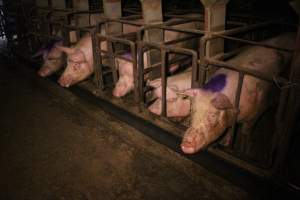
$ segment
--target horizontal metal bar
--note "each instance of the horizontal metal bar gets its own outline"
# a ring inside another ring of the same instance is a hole
[[[273,82],[274,77],[267,74],[265,74],[256,70],[251,69],[243,67],[230,64],[226,62],[219,61],[211,58],[204,58],[207,63],[215,66],[225,68],[239,72],[256,77],[269,82]]]

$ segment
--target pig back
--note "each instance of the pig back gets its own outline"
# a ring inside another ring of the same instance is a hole
[[[286,68],[290,61],[293,54],[282,51],[274,49],[258,46],[247,47],[243,52],[225,62],[244,68],[252,69],[256,71],[260,72],[269,76],[275,76],[282,72],[282,70]],[[243,83],[240,100],[240,109],[239,119],[252,118],[260,108],[265,100],[270,88],[271,84],[261,79],[248,75],[244,75]],[[230,100],[233,105],[234,105],[236,95],[236,91],[238,86],[238,80],[239,74],[235,71],[222,68],[216,72],[213,76],[220,74],[226,74],[226,85],[222,91]],[[280,47],[289,48],[293,48],[294,44],[294,39],[291,34],[286,34],[267,40],[262,43],[272,45]]]
[[[291,52],[283,51],[271,48],[264,47],[258,46],[251,46],[242,51],[242,52],[233,58],[227,61],[230,64],[232,64],[246,68],[251,69],[273,76],[277,75],[282,72],[282,71],[287,65],[290,62],[292,54]],[[295,37],[296,37],[295,33],[285,33],[273,38],[261,42],[264,44],[279,47],[279,48],[294,49],[295,45]]]

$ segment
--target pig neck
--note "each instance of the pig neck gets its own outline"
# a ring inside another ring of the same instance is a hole
[[[86,34],[86,35],[82,37],[74,47],[76,49],[80,50],[84,55],[86,59],[86,61],[91,69],[93,68],[93,60],[92,43],[90,34]]]
[[[263,73],[274,76],[280,72],[280,67],[284,67],[280,55],[279,58],[274,50],[261,47],[252,47],[235,57],[227,61],[230,64],[256,70]],[[245,75],[243,80],[243,84],[240,99],[239,106],[240,110],[239,119],[242,120],[248,117],[242,108],[250,106],[247,103],[250,95],[255,94],[260,90],[263,93],[267,93],[270,87],[270,84],[262,80],[249,75]],[[233,106],[235,105],[236,93],[238,85],[238,80],[239,76],[238,72],[237,72],[223,68],[220,68],[211,78],[220,76],[221,74],[225,76],[226,80],[223,88],[216,92],[220,92],[226,95],[229,99]],[[258,85],[260,86],[258,89]]]
[[[182,73],[168,77],[167,81],[168,81],[167,85],[170,86],[174,85],[175,86],[177,87],[179,91],[185,90],[189,88],[191,88],[191,79],[192,73],[191,71],[187,71]]]

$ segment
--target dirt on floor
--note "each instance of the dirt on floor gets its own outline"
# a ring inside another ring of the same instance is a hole
[[[8,200],[13,199],[41,199],[45,200],[60,199],[99,199],[103,200],[110,199],[152,199],[202,199],[249,199],[248,193],[190,161],[173,152],[164,146],[157,143],[128,125],[121,122],[97,108],[93,107],[71,95],[69,91],[61,88],[48,80],[43,80],[19,64],[9,63],[0,58],[0,88],[1,94],[0,105],[0,199]],[[68,93],[69,99],[62,99],[60,93]],[[74,101],[80,102],[81,110],[74,106]],[[55,89],[50,91],[48,85]],[[94,111],[95,115],[88,115]]]

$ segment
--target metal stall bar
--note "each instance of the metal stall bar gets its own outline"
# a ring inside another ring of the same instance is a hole
[[[213,39],[217,38],[222,36],[224,38],[227,36],[244,33],[255,30],[256,29],[265,27],[276,24],[280,24],[280,21],[276,20],[271,20],[273,21],[263,22],[258,24],[250,25],[246,27],[240,27],[228,30],[210,33],[212,34],[209,36],[205,36],[200,39],[199,57],[200,61],[200,68],[198,76],[198,80],[196,80],[196,87],[203,85],[206,80],[206,79],[207,73],[206,75],[207,64],[204,58],[207,57],[206,54],[206,49],[205,51],[207,41]],[[238,40],[241,42],[258,45],[262,45],[262,44],[247,40],[235,39],[236,41]],[[268,44],[264,46],[268,47]],[[271,48],[277,48],[275,47],[271,46],[273,47]],[[231,39],[229,38],[227,37],[227,39]]]
[[[116,19],[122,17],[122,11],[121,4],[121,0],[103,0],[103,4],[104,12],[105,16],[112,19]],[[122,32],[122,25],[117,23],[110,23],[106,25],[108,25],[108,29],[106,29],[107,34],[118,34]]]
[[[140,46],[139,52],[144,54],[147,50],[148,51],[152,49],[156,49],[160,51],[161,53],[162,60],[160,64],[161,68],[162,90],[162,110],[161,117],[166,118],[167,114],[166,110],[167,110],[166,98],[167,76],[166,76],[168,64],[173,63],[178,59],[174,59],[170,60],[168,54],[171,53],[181,54],[192,57],[192,69],[195,69],[197,64],[197,52],[193,50],[182,48],[170,47],[165,44],[158,44],[156,43],[144,41],[140,43],[141,47]],[[138,70],[140,74],[139,83],[141,97],[143,105],[144,107],[144,93],[148,91],[146,90],[144,86],[144,75],[149,72],[155,70],[156,65],[152,65],[152,66],[145,69],[140,65],[138,66],[143,69]]]
[[[204,7],[204,30],[208,32],[206,34],[209,38],[212,32],[225,30],[226,20],[226,6],[229,1],[230,0],[200,0]],[[220,38],[218,38],[208,42],[206,49],[205,47],[206,55],[209,57],[215,56],[216,54],[223,53],[224,51],[224,40]],[[211,75],[217,70],[213,68],[209,68],[211,69],[207,69],[206,74],[207,72],[210,76]]]
[[[239,79],[238,88],[236,92],[236,96],[235,107],[237,110],[239,107],[239,99],[240,97],[243,80],[244,75],[247,74],[261,79],[270,82],[274,82],[274,77],[264,74],[255,70],[253,70],[242,68],[238,66],[231,65],[227,63],[219,61],[209,58],[205,58],[205,62],[207,65],[211,64],[215,66],[222,67],[239,72]],[[239,39],[235,39],[231,37],[224,37],[221,35],[216,34],[212,37],[222,37],[227,39],[231,39],[237,41],[246,43],[258,46],[263,46],[269,48],[276,49],[282,51],[294,52],[294,49],[288,49],[274,46],[270,45],[266,45],[262,43],[258,42],[248,41]],[[234,124],[230,133],[232,136],[233,139],[235,135],[236,123],[236,119]],[[248,141],[246,136],[242,137],[242,142],[246,143]],[[289,84],[286,82],[282,83],[285,84]],[[233,145],[233,143],[230,144]]]
[[[163,22],[162,7],[162,1],[160,0],[140,0],[140,1],[142,5],[142,11],[143,19],[145,24],[158,24]],[[146,31],[143,40],[148,41],[157,42],[161,43],[164,39],[163,37],[163,33],[161,30],[157,31],[149,30],[150,31]],[[160,58],[159,55],[154,52],[148,52],[147,59],[147,63],[151,63],[149,64],[151,65],[159,61]]]
[[[119,33],[115,35],[112,36],[108,34],[102,35],[103,34],[97,34],[97,38],[101,40],[106,40],[108,43],[108,52],[104,52],[100,50],[100,52],[107,53],[108,53],[110,66],[112,69],[114,84],[118,81],[117,71],[115,65],[115,59],[118,55],[114,53],[112,46],[112,43],[117,43],[124,44],[130,47],[130,49],[132,56],[133,67],[134,73],[135,78],[136,76],[136,50],[135,43],[129,39],[133,37],[133,40],[135,40],[135,34],[134,32],[132,33]],[[98,31],[95,31],[98,33],[102,26],[112,22],[121,24],[121,26],[126,25],[141,26],[144,24],[140,22],[134,22],[126,20],[123,20],[123,18],[120,19],[108,19],[103,21],[99,23],[97,27]],[[101,76],[103,80],[103,69],[97,72],[100,73],[96,76]],[[134,16],[132,17],[126,17],[126,19],[130,18],[131,19],[137,19],[138,16]],[[101,86],[102,90],[105,88],[104,83],[103,81]],[[98,68],[103,68],[103,65],[98,65],[97,69]],[[137,101],[137,97],[135,93],[135,98]],[[101,55],[97,55],[101,57],[103,56]],[[135,86],[136,87],[137,83]],[[137,90],[136,88],[135,91]]]

